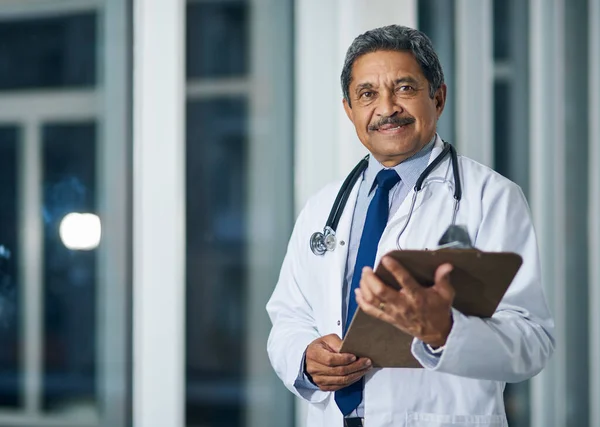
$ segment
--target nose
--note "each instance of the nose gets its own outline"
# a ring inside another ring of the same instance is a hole
[[[402,107],[398,104],[393,92],[391,93],[386,91],[386,93],[382,94],[379,100],[380,101],[376,112],[377,115],[383,117],[390,117],[402,111]]]

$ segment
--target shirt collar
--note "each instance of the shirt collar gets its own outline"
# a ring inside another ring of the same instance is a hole
[[[430,155],[436,141],[437,133],[431,141],[418,152],[411,157],[405,160],[393,168],[399,175],[403,184],[411,188],[415,185],[419,177],[426,168],[429,162]],[[377,175],[381,170],[386,169],[382,164],[377,161],[373,155],[370,155],[368,166],[365,172],[363,179],[369,189],[369,194],[374,190],[375,184],[375,179]]]

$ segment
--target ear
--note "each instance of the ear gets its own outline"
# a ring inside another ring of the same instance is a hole
[[[354,121],[353,118],[353,112],[352,108],[348,103],[346,99],[344,97],[343,102],[344,109],[345,111],[347,116],[353,124]]]
[[[438,119],[440,117],[444,109],[446,100],[447,87],[446,84],[442,84],[439,89],[438,89],[434,95],[434,100]]]

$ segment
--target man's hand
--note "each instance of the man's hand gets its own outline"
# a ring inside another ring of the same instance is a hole
[[[357,381],[371,369],[371,361],[366,358],[360,358],[348,353],[339,353],[342,341],[336,334],[330,334],[322,337],[314,341],[307,347],[305,360],[306,364],[305,369],[306,373],[311,377],[313,382],[323,391],[336,391],[345,387]]]
[[[449,275],[453,268],[451,264],[442,264],[435,272],[435,284],[429,288],[421,286],[408,272],[403,266],[391,257],[384,257],[381,262],[395,278],[401,286],[401,290],[398,291],[384,284],[371,268],[364,267],[359,289],[356,290],[357,303],[364,312],[389,323],[409,334],[434,347],[444,346],[452,327],[451,307],[456,293],[450,282]]]

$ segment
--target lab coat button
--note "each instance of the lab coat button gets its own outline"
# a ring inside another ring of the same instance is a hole
[[[338,327],[339,326],[341,325],[341,321],[339,319],[337,322]]]

